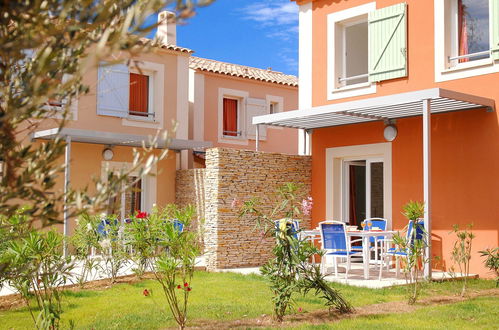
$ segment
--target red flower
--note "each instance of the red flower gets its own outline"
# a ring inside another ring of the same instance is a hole
[[[188,282],[184,283],[184,287],[188,287],[188,283],[186,283]]]
[[[144,212],[138,211],[136,217],[136,218],[140,219],[147,218],[148,216],[147,212]]]
[[[146,289],[143,290],[143,295],[147,297],[148,296],[150,295],[149,291]]]
[[[300,306],[298,309],[299,314],[300,313],[302,312],[302,308]]]
[[[191,287],[187,287],[187,291],[191,291],[192,290]]]
[[[181,289],[181,285],[179,285],[181,284],[177,285],[177,289]]]

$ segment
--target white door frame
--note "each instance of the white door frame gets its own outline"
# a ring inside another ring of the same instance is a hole
[[[361,160],[372,159],[383,160],[384,166],[383,171],[384,199],[384,217],[388,219],[387,228],[391,230],[392,222],[392,145],[389,141],[385,143],[380,143],[330,148],[326,148],[326,220],[341,220],[346,219],[344,213],[345,197],[343,193],[344,187],[345,161],[354,160]]]

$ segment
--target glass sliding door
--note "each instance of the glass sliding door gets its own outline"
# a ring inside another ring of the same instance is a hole
[[[384,217],[384,164],[382,159],[373,158],[363,159],[344,161],[343,174],[343,213],[343,221],[347,222],[351,225],[359,225],[364,219],[374,217]]]

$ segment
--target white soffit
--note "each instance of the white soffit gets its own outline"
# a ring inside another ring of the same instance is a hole
[[[365,99],[322,106],[310,109],[290,111],[254,117],[253,124],[257,124],[305,129],[310,129],[344,125],[417,116],[422,115],[423,107],[423,100],[431,100],[431,114],[465,110],[485,108],[489,111],[495,111],[495,100],[472,95],[439,88],[430,89]]]
[[[58,127],[46,130],[34,132],[32,136],[33,139],[42,139],[49,140],[58,137],[64,138],[70,136],[72,142],[75,142],[119,146],[142,147],[143,143],[149,148],[153,137],[151,136],[116,133],[79,129],[67,128],[63,128],[59,131]],[[172,150],[183,150],[197,148],[207,148],[212,146],[212,142],[206,142],[181,139],[170,139],[168,142],[163,139],[158,139],[158,149],[163,149],[167,147]]]

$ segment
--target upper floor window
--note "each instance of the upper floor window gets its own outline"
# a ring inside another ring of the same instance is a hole
[[[230,98],[223,98],[223,136],[236,137],[241,135],[239,124],[239,120],[240,116],[239,111],[239,100]]]
[[[155,115],[153,103],[154,81],[155,72],[149,70],[130,68],[126,65],[122,64],[114,65],[100,65],[98,73],[98,101],[97,114],[119,117],[154,119]]]
[[[361,83],[368,83],[368,28],[367,15],[364,15],[363,17],[352,22],[343,22],[342,24],[338,24],[337,27],[340,33],[340,46],[341,50],[337,64],[339,67],[338,86],[340,87],[349,86]]]
[[[328,36],[327,54],[328,62],[328,100],[367,94],[376,92],[376,82],[385,80],[398,78],[407,76],[407,64],[406,3],[401,3],[376,10],[376,2],[366,4],[329,14],[327,19]]]
[[[488,73],[499,72],[499,28],[499,0],[435,0],[435,81],[443,81],[464,78]]]
[[[454,0],[452,4],[451,16],[457,18],[452,22],[449,37],[453,39],[451,42],[452,46],[449,57],[449,66],[454,66],[460,63],[484,59],[490,57],[490,29],[489,0]]]
[[[150,84],[150,78],[147,74],[134,73],[130,72],[129,107],[129,114],[132,115],[144,116],[148,116],[149,112]]]

